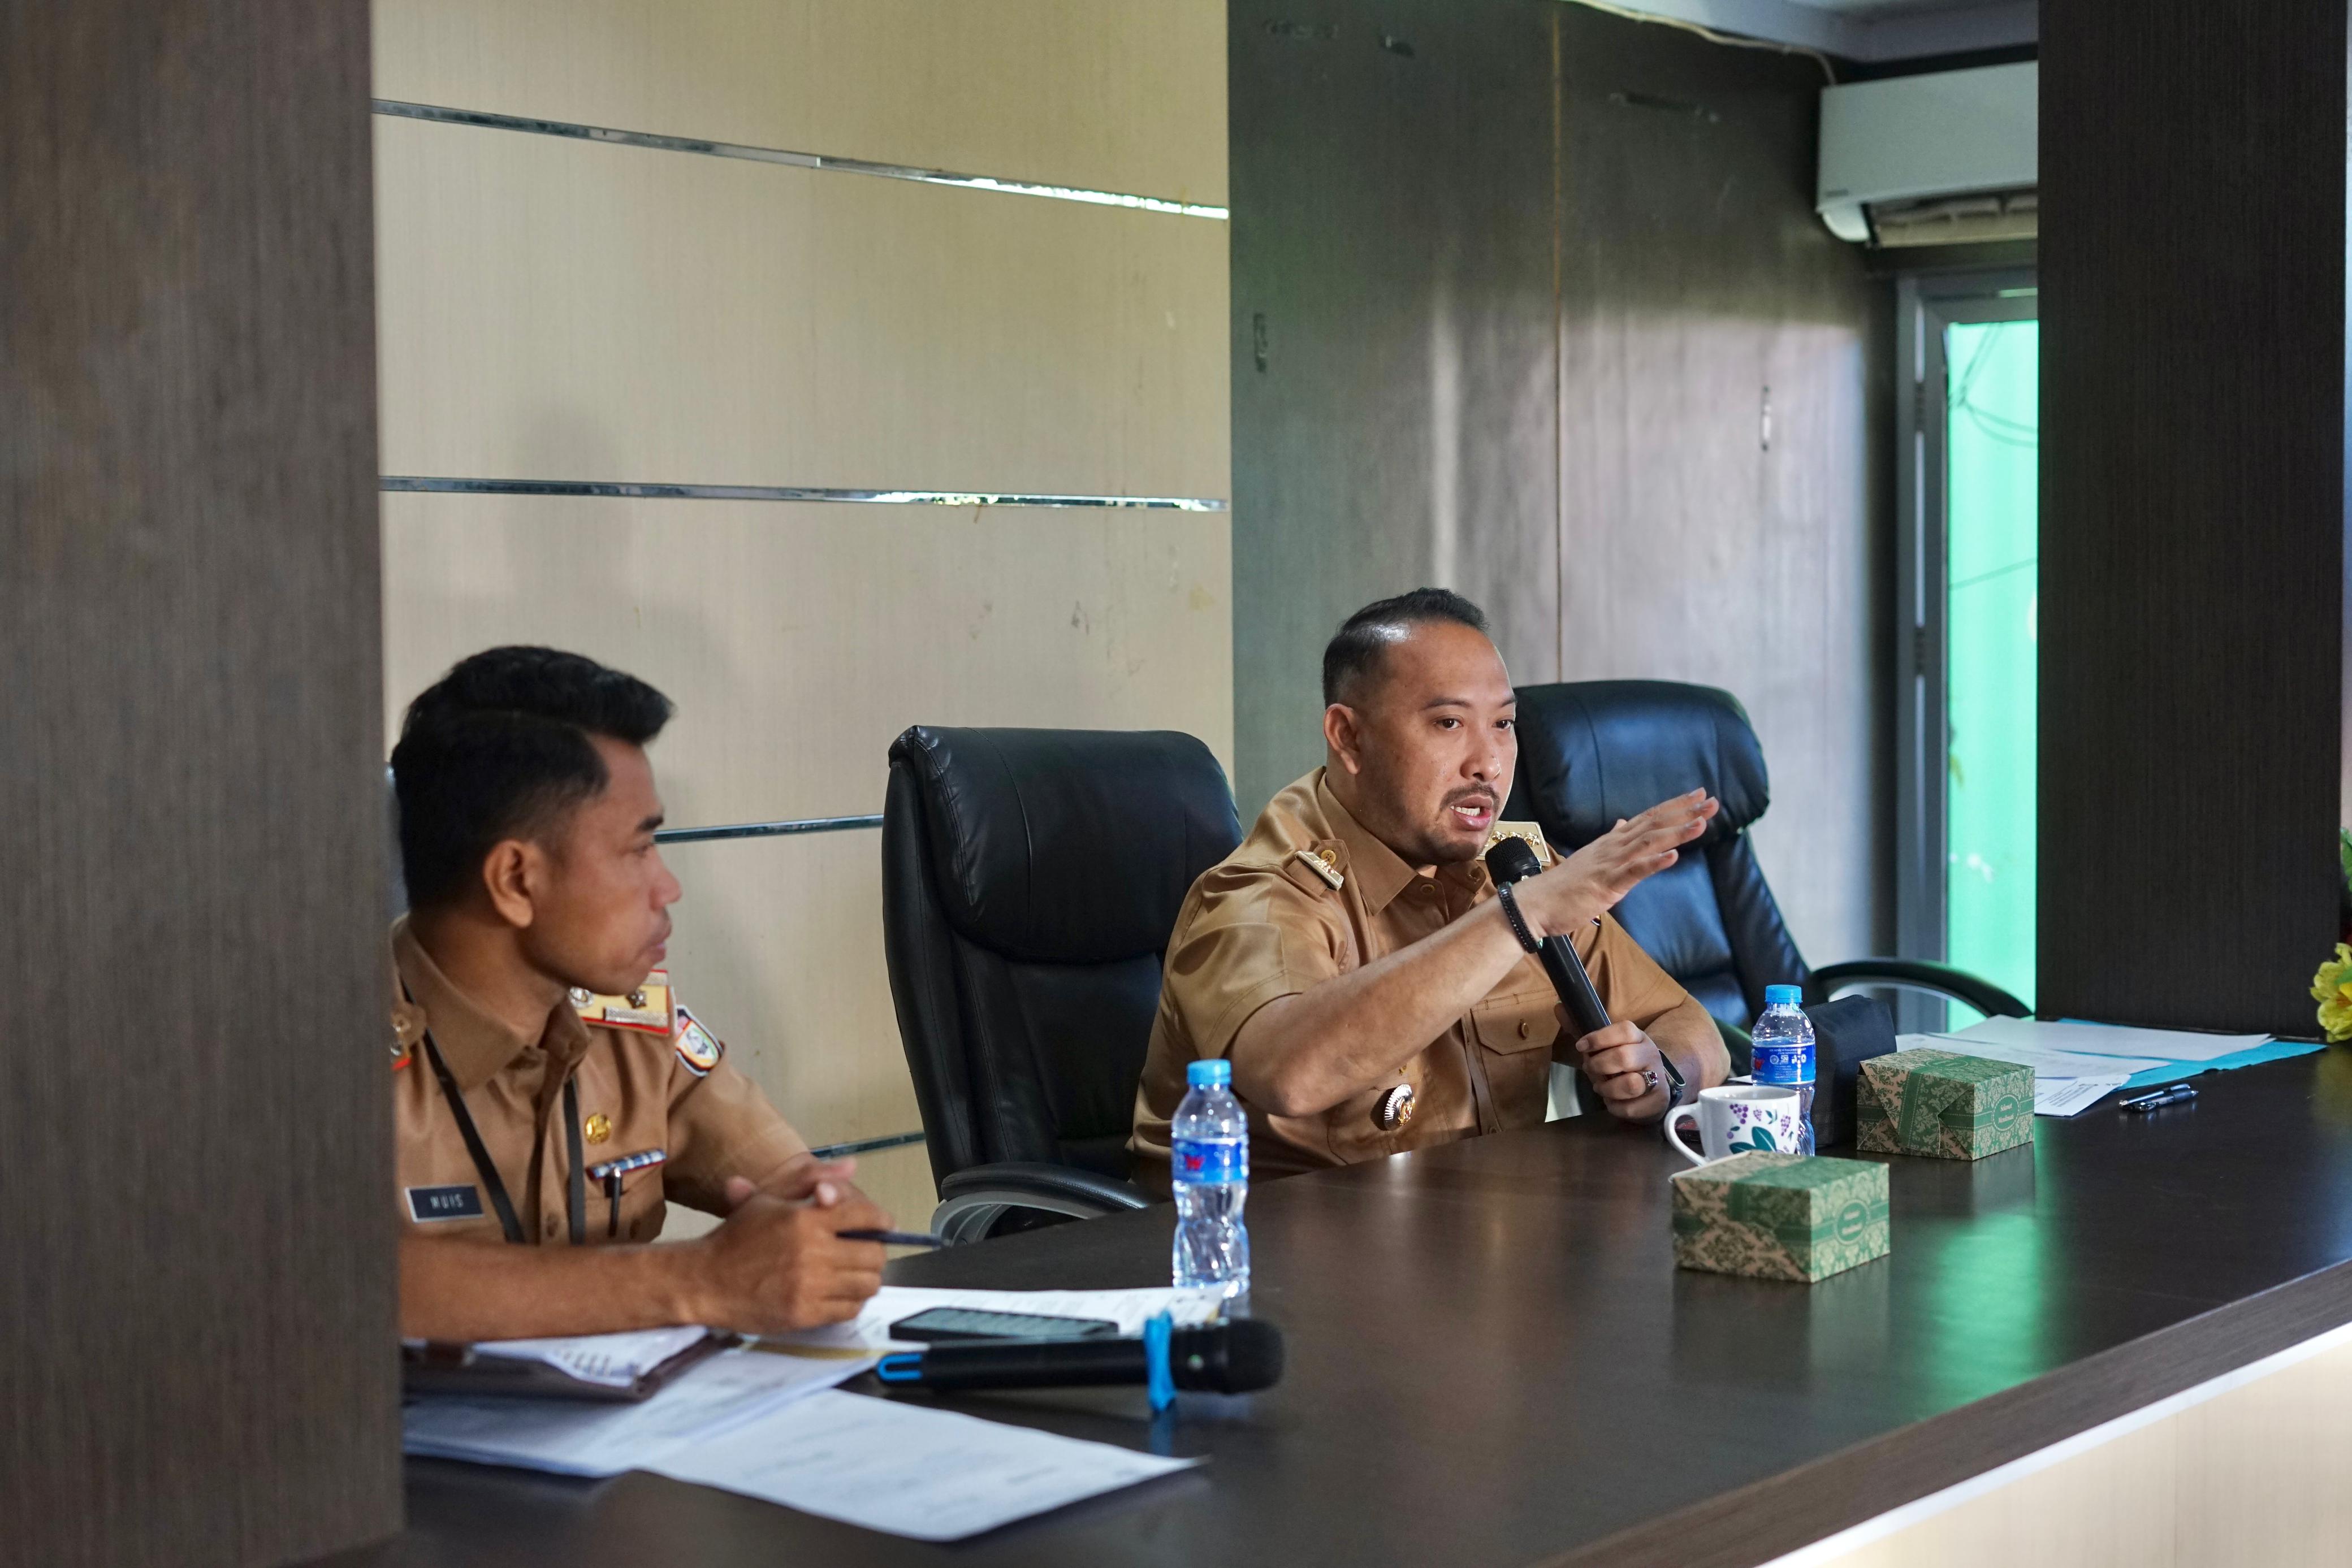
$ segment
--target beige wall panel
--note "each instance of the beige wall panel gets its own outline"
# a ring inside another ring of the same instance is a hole
[[[902,1228],[922,1228],[939,1202],[926,1146],[917,1144],[856,1155],[855,1179],[858,1186],[890,1214]],[[717,1218],[672,1203],[667,1209],[662,1239],[667,1241],[688,1240],[706,1233],[719,1224]]]
[[[1809,1563],[1809,1568],[2232,1568],[2238,1564],[2336,1563],[2352,1560],[2352,1490],[2343,1479],[2352,1458],[2352,1345],[2323,1352],[2060,1461],[1851,1552]]]
[[[888,742],[909,723],[1180,729],[1199,737],[1231,767],[1229,540],[1223,514],[672,500],[652,501],[401,494],[383,497],[387,721],[457,657],[501,642],[541,642],[576,649],[651,679],[681,705],[656,752],[671,821],[678,825],[875,812],[882,808]]]
[[[1730,690],[1749,712],[1770,772],[1771,806],[1753,832],[1756,852],[1801,951],[1821,965],[1873,951],[1872,723],[1869,524],[1863,340],[1851,328],[1626,310],[1592,313],[1567,334],[1570,449],[1564,458],[1560,679],[1644,678],[1698,683]],[[1766,388],[1770,401],[1769,445],[1761,439]]]
[[[1229,768],[1232,737],[1227,521],[1219,514],[392,495],[384,497],[386,701],[390,724],[416,692],[463,654],[503,642],[541,642],[583,652],[652,680],[680,705],[654,755],[671,821],[685,824],[877,812],[883,804],[888,741],[911,723],[1179,729],[1202,737]],[[686,886],[670,960],[680,987],[805,1135],[827,1143],[907,1131],[920,1125],[891,1007],[881,940],[878,833],[868,831],[671,847],[666,853]],[[920,1156],[877,1156],[906,1219],[928,1213],[928,1166]]]
[[[1219,222],[376,116],[383,471],[404,475],[1223,497],[1229,486],[1227,225]]]
[[[880,925],[879,832],[866,829],[790,841],[749,841],[667,847],[663,853],[687,891],[675,909],[669,967],[681,994],[728,1045],[732,1061],[753,1077],[813,1145],[908,1132],[921,1125],[890,1002]]]
[[[1226,202],[1225,14],[1220,0],[377,0],[375,16],[374,92],[383,98],[1214,204]]]

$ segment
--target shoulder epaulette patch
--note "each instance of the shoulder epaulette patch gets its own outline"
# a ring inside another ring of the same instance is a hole
[[[706,1075],[718,1065],[724,1052],[725,1046],[698,1020],[682,1003],[675,1006],[676,1023],[671,1035],[673,1046],[681,1063],[697,1077]]]
[[[575,988],[569,995],[583,1021],[593,1027],[609,1027],[665,1035],[674,1034],[673,1002],[669,977],[665,968],[651,971],[638,987],[623,996],[604,996]]]
[[[1497,820],[1492,826],[1488,839],[1482,850],[1490,849],[1504,837],[1515,837],[1523,840],[1536,852],[1539,863],[1547,869],[1559,862],[1559,856],[1548,841],[1539,824],[1532,822],[1506,821]]]
[[[1314,873],[1331,889],[1336,891],[1344,887],[1345,875],[1334,862],[1334,856],[1329,850],[1318,851],[1303,848],[1294,852],[1294,859],[1303,864]]]
[[[393,1008],[389,1019],[394,1037],[389,1048],[392,1071],[396,1072],[409,1066],[414,1058],[414,1047],[423,1032],[422,1018],[409,1004]]]

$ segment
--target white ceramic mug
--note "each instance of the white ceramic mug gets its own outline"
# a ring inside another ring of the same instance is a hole
[[[1701,1091],[1696,1104],[1679,1107],[1665,1118],[1664,1131],[1668,1145],[1695,1166],[1756,1150],[1800,1152],[1802,1127],[1801,1098],[1797,1090],[1779,1085],[1723,1085]],[[1685,1116],[1697,1119],[1703,1153],[1683,1141],[1676,1125]]]

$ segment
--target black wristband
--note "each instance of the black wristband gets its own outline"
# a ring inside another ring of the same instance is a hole
[[[1517,906],[1511,884],[1497,883],[1497,897],[1508,924],[1520,946],[1528,953],[1533,954],[1541,951],[1541,945],[1532,933]]]
[[[1663,1123],[1683,1106],[1683,1096],[1686,1090],[1686,1082],[1679,1069],[1661,1048],[1655,1048],[1666,1079],[1663,1085],[1669,1096],[1667,1106],[1657,1117],[1645,1119],[1645,1124]]]

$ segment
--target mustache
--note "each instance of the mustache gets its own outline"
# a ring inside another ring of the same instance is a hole
[[[1442,803],[1441,810],[1448,810],[1464,801],[1474,800],[1484,801],[1490,810],[1499,811],[1500,802],[1492,789],[1482,786],[1469,786],[1449,793]]]

